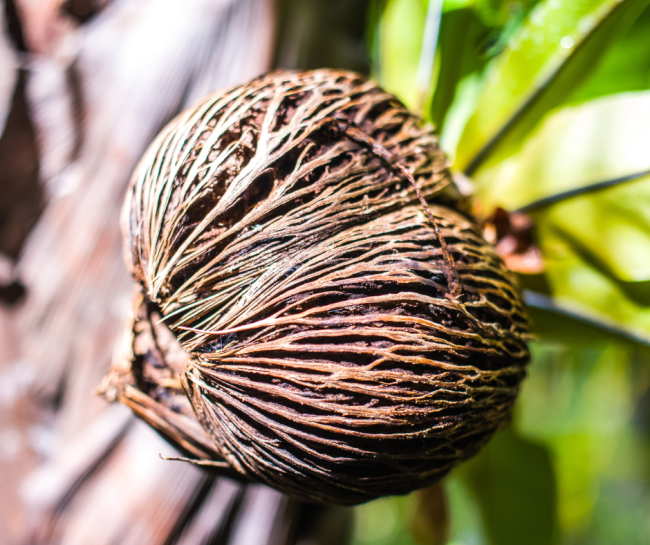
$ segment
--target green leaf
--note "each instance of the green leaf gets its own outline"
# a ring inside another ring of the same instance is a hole
[[[496,206],[512,210],[553,195],[607,180],[650,171],[650,154],[647,149],[650,137],[650,91],[607,96],[578,106],[564,108],[552,114],[528,140],[520,153],[491,168],[482,170],[477,177],[477,193],[487,214]],[[629,283],[650,281],[650,175],[613,187],[575,197],[547,207],[534,215],[538,224],[541,243],[549,229],[560,234],[572,253],[580,252],[590,264],[618,281]],[[636,301],[649,301],[648,297],[636,286]]]
[[[520,15],[524,15],[537,4],[540,0],[475,0],[472,4],[485,24],[499,30],[499,34],[508,34],[508,29],[511,25],[513,18],[519,18]],[[445,5],[451,4],[451,2],[446,2]]]
[[[592,195],[576,198],[555,205],[547,211],[534,215],[542,238],[550,227],[572,246],[572,253],[579,253],[593,266],[605,274],[623,282],[646,282],[650,280],[650,176],[637,181],[599,192]]]
[[[555,473],[548,449],[544,446],[530,441],[518,435],[510,429],[497,434],[478,456],[462,467],[462,474],[480,504],[490,544],[499,545],[548,545],[554,542],[557,527],[557,495]]]
[[[475,0],[445,0],[443,9],[446,11],[450,11],[471,7],[476,3]]]
[[[524,137],[550,109],[562,103],[579,82],[583,80],[600,57],[614,36],[631,24],[648,4],[649,0],[548,0],[537,5],[504,51],[487,70],[484,88],[474,114],[467,124],[460,142],[456,158],[456,167],[471,174],[489,159],[493,163],[515,152]]]
[[[596,261],[597,256],[576,244],[574,240],[555,225],[551,218],[539,217],[537,227],[540,243],[546,264],[546,276],[555,300],[585,314],[608,321],[613,321],[628,329],[632,335],[647,339],[650,335],[650,307],[647,303],[650,296],[650,282],[639,282],[633,283],[621,281],[615,278]]]
[[[439,39],[440,65],[437,83],[431,109],[431,119],[441,132],[444,130],[443,122],[455,96],[459,82],[468,75],[483,68],[486,61],[481,50],[482,44],[489,31],[489,27],[485,25],[474,9],[470,8],[451,10],[443,14]]]
[[[637,344],[650,346],[650,335],[641,336],[629,330],[617,323],[592,314],[587,314],[575,305],[565,304],[548,296],[534,292],[525,291],[524,294],[530,317],[534,335],[546,341],[558,342],[566,346],[591,348],[604,346],[616,342],[620,344]]]
[[[603,96],[623,92],[645,90],[650,89],[650,35],[650,8],[646,8],[630,29],[621,36],[606,53],[601,61],[592,74],[569,96],[568,101],[577,103]]]
[[[452,161],[455,156],[456,148],[463,130],[469,118],[473,113],[481,91],[481,75],[490,59],[502,51],[524,20],[526,15],[539,0],[527,0],[523,2],[495,0],[481,0],[471,5],[461,6],[455,9],[450,9],[451,2],[445,2],[438,47],[440,64],[431,107],[431,119],[441,135],[441,145]]]
[[[411,109],[416,109],[419,98],[416,80],[425,23],[427,4],[426,0],[389,0],[381,17],[379,31],[379,83],[388,91],[394,94]]]
[[[535,132],[530,135],[519,153],[490,168],[483,168],[475,177],[477,193],[487,211],[499,205],[511,211],[552,195],[607,180],[650,170],[650,155],[647,144],[650,140],[650,124],[645,120],[650,119],[650,91],[608,96],[576,106],[565,107],[549,114]]]

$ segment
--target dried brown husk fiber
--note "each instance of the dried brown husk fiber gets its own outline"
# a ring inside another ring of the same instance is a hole
[[[123,221],[128,265],[141,286],[127,343],[132,348],[108,378],[104,390],[129,405],[192,458],[311,501],[356,504],[382,495],[401,494],[437,481],[457,462],[474,454],[508,418],[529,358],[525,342],[528,321],[512,276],[469,218],[457,210],[458,195],[435,137],[392,96],[354,73],[323,70],[301,73],[279,72],[214,95],[177,117],[157,138],[137,168],[125,203]],[[438,235],[406,174],[411,175],[428,204]],[[451,255],[445,259],[441,238]]]

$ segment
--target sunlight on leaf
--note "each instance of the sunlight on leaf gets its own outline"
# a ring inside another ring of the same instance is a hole
[[[478,196],[484,205],[487,213],[498,205],[510,211],[551,195],[609,179],[617,178],[650,169],[650,154],[647,149],[650,138],[650,92],[637,92],[608,96],[576,106],[563,108],[549,115],[540,126],[527,140],[521,151],[516,155],[491,168],[482,169],[475,178]]]
[[[615,93],[650,89],[650,35],[650,8],[646,8],[642,14],[627,32],[609,48],[599,65],[594,68],[594,72],[568,97],[568,101],[576,103]]]
[[[575,248],[574,252],[580,252],[591,265],[608,275],[624,282],[646,282],[650,280],[650,176],[639,180],[590,195],[575,198],[553,206],[547,212],[536,214],[541,239],[549,225]],[[647,305],[648,296],[642,300]]]
[[[443,14],[439,40],[440,60],[440,69],[431,108],[431,119],[441,132],[446,131],[445,118],[457,92],[464,92],[458,85],[465,78],[483,68],[485,60],[481,50],[481,45],[489,30],[474,9],[466,8],[462,9],[451,10]],[[455,131],[459,133],[455,140],[460,136],[460,132],[471,112],[465,115],[461,126]],[[472,103],[466,100],[457,102],[467,108],[472,107]],[[478,73],[473,79],[478,80]]]
[[[484,88],[474,114],[468,123],[460,141],[456,157],[456,167],[471,173],[489,158],[493,161],[504,158],[516,150],[523,138],[549,109],[560,104],[583,78],[602,54],[611,39],[634,20],[647,4],[649,0],[548,0],[537,5],[531,12],[527,20],[505,50],[488,69]]]
[[[546,275],[553,295],[560,303],[564,302],[575,306],[587,314],[594,314],[606,320],[613,320],[640,336],[647,338],[650,331],[650,307],[634,296],[634,292],[629,291],[627,283],[618,281],[595,264],[591,255],[581,252],[572,240],[553,226],[552,222],[541,219],[538,224],[540,243],[547,265]],[[643,283],[647,291],[650,285]]]
[[[418,101],[418,92],[416,82],[426,16],[427,2],[423,0],[389,0],[380,21],[380,45],[379,49],[380,61],[379,83],[388,91],[393,93],[411,109],[415,109]]]

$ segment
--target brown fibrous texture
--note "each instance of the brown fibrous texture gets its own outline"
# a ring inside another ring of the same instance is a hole
[[[383,495],[402,494],[439,480],[454,464],[474,454],[508,418],[528,361],[526,314],[514,279],[469,217],[458,210],[459,197],[434,133],[408,112],[396,98],[354,73],[321,70],[301,73],[279,72],[213,95],[177,117],[155,140],[134,175],[123,210],[126,262],[142,289],[131,332],[130,368],[115,394],[180,447],[192,461],[217,467],[310,501],[355,504]],[[149,350],[136,345],[166,335],[181,348]]]

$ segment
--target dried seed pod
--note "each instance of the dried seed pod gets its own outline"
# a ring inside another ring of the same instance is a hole
[[[128,404],[198,463],[214,466],[312,501],[354,504],[384,495],[405,493],[438,480],[458,461],[473,455],[508,418],[529,357],[525,342],[528,320],[512,276],[469,218],[454,209],[458,198],[436,138],[391,95],[352,73],[321,70],[302,73],[278,72],[209,97],[174,120],[156,139],[138,167],[126,198],[123,219],[128,266],[142,287],[127,340],[127,352],[105,380],[104,392]]]

